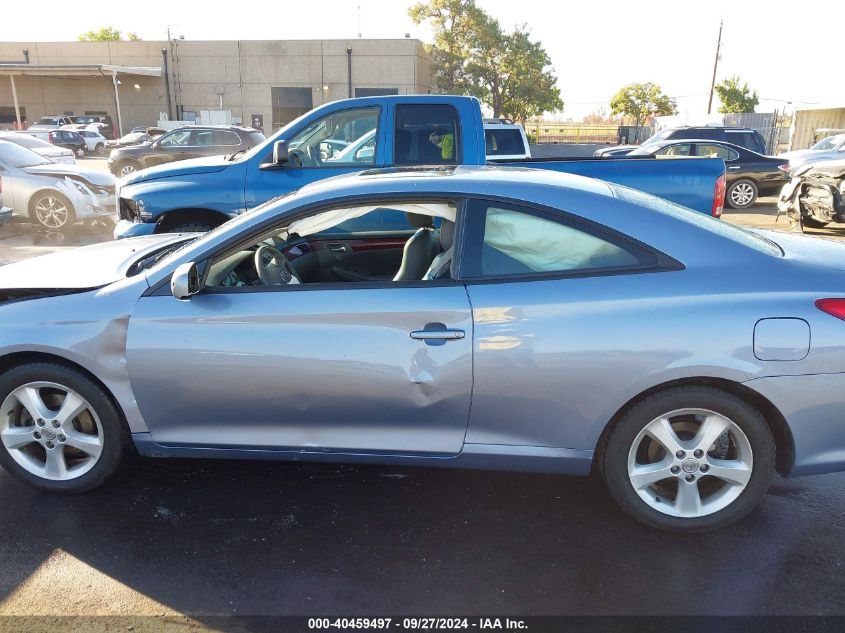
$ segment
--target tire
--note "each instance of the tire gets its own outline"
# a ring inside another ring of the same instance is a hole
[[[22,481],[47,492],[72,494],[90,491],[102,485],[113,475],[128,451],[129,435],[120,413],[111,399],[100,386],[80,371],[56,363],[36,362],[15,367],[0,376],[0,464],[11,474]],[[61,410],[71,393],[75,396],[75,411],[64,417]],[[37,419],[28,412],[34,409],[46,417]],[[22,397],[30,406],[24,406],[16,394],[36,394]],[[64,471],[55,464],[64,463]],[[63,418],[57,427],[52,424]]]
[[[736,396],[713,387],[691,386],[671,389],[649,396],[626,412],[611,431],[603,450],[601,470],[610,493],[623,509],[639,521],[659,529],[678,532],[698,532],[720,528],[735,522],[749,514],[764,497],[774,474],[775,446],[770,429],[758,411]],[[651,432],[664,438],[669,446],[680,437],[683,454],[667,451]],[[694,448],[696,437],[702,442],[703,454]],[[668,420],[673,434],[666,433],[663,421]],[[714,435],[726,422],[725,432]],[[734,479],[730,484],[723,476]]]
[[[66,231],[76,222],[75,210],[69,199],[62,194],[55,191],[47,190],[36,193],[30,200],[30,216],[33,221],[43,228],[54,231]]]
[[[116,176],[121,177],[126,176],[137,171],[141,169],[140,164],[133,160],[125,160],[118,162],[115,168]]]
[[[187,233],[196,232],[203,233],[211,230],[215,227],[207,223],[199,221],[197,222],[188,222],[177,225],[163,232],[166,233]]]
[[[75,151],[77,158],[84,158],[85,156],[85,147],[78,147]]]
[[[821,221],[814,218],[803,218],[802,221],[803,225],[809,228],[822,228],[828,225],[830,223],[826,221]]]
[[[750,207],[756,202],[758,195],[758,188],[754,182],[746,179],[734,181],[729,187],[726,192],[726,202],[729,207],[736,209],[745,209]]]
[[[100,155],[102,154],[104,150],[104,146],[102,143],[98,143],[95,147],[94,153],[98,154],[96,155]]]

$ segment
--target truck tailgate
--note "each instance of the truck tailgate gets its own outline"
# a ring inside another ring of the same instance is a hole
[[[726,172],[723,159],[700,158],[656,159],[597,159],[550,159],[544,160],[532,159],[521,161],[497,162],[496,165],[509,165],[529,168],[546,169],[590,177],[633,188],[651,194],[704,213],[710,214],[712,210],[717,179]]]

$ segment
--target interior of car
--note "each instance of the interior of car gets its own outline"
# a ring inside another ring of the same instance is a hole
[[[456,206],[448,202],[403,202],[398,204],[365,205],[324,211],[292,222],[288,226],[278,227],[213,260],[206,276],[205,286],[209,288],[224,288],[258,286],[281,286],[301,284],[354,282],[401,282],[450,279]]]

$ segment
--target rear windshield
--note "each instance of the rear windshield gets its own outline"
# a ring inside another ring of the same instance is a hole
[[[525,148],[522,135],[518,129],[512,128],[497,128],[493,129],[485,129],[486,152],[487,156],[514,155],[525,155]]]
[[[783,257],[783,252],[777,244],[766,238],[752,231],[738,227],[727,222],[637,190],[614,184],[608,183],[617,198],[649,209],[688,223],[722,237],[765,254],[777,257]]]

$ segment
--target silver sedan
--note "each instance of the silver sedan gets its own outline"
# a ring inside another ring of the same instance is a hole
[[[30,221],[46,229],[62,231],[78,222],[98,220],[116,221],[116,178],[109,173],[82,168],[76,165],[59,164],[29,149],[0,139],[0,175],[3,179],[6,204],[12,208],[16,217]]]
[[[130,447],[147,456],[289,459],[519,470],[582,475],[598,470],[621,507],[640,520],[663,529],[694,531],[722,526],[745,516],[763,498],[775,471],[790,476],[845,470],[845,426],[841,423],[845,375],[845,287],[841,269],[845,245],[797,235],[746,231],[642,193],[590,179],[551,172],[511,168],[376,171],[323,181],[253,210],[204,235],[153,235],[53,254],[0,268],[0,463],[14,475],[43,490],[80,493],[105,483]]]

